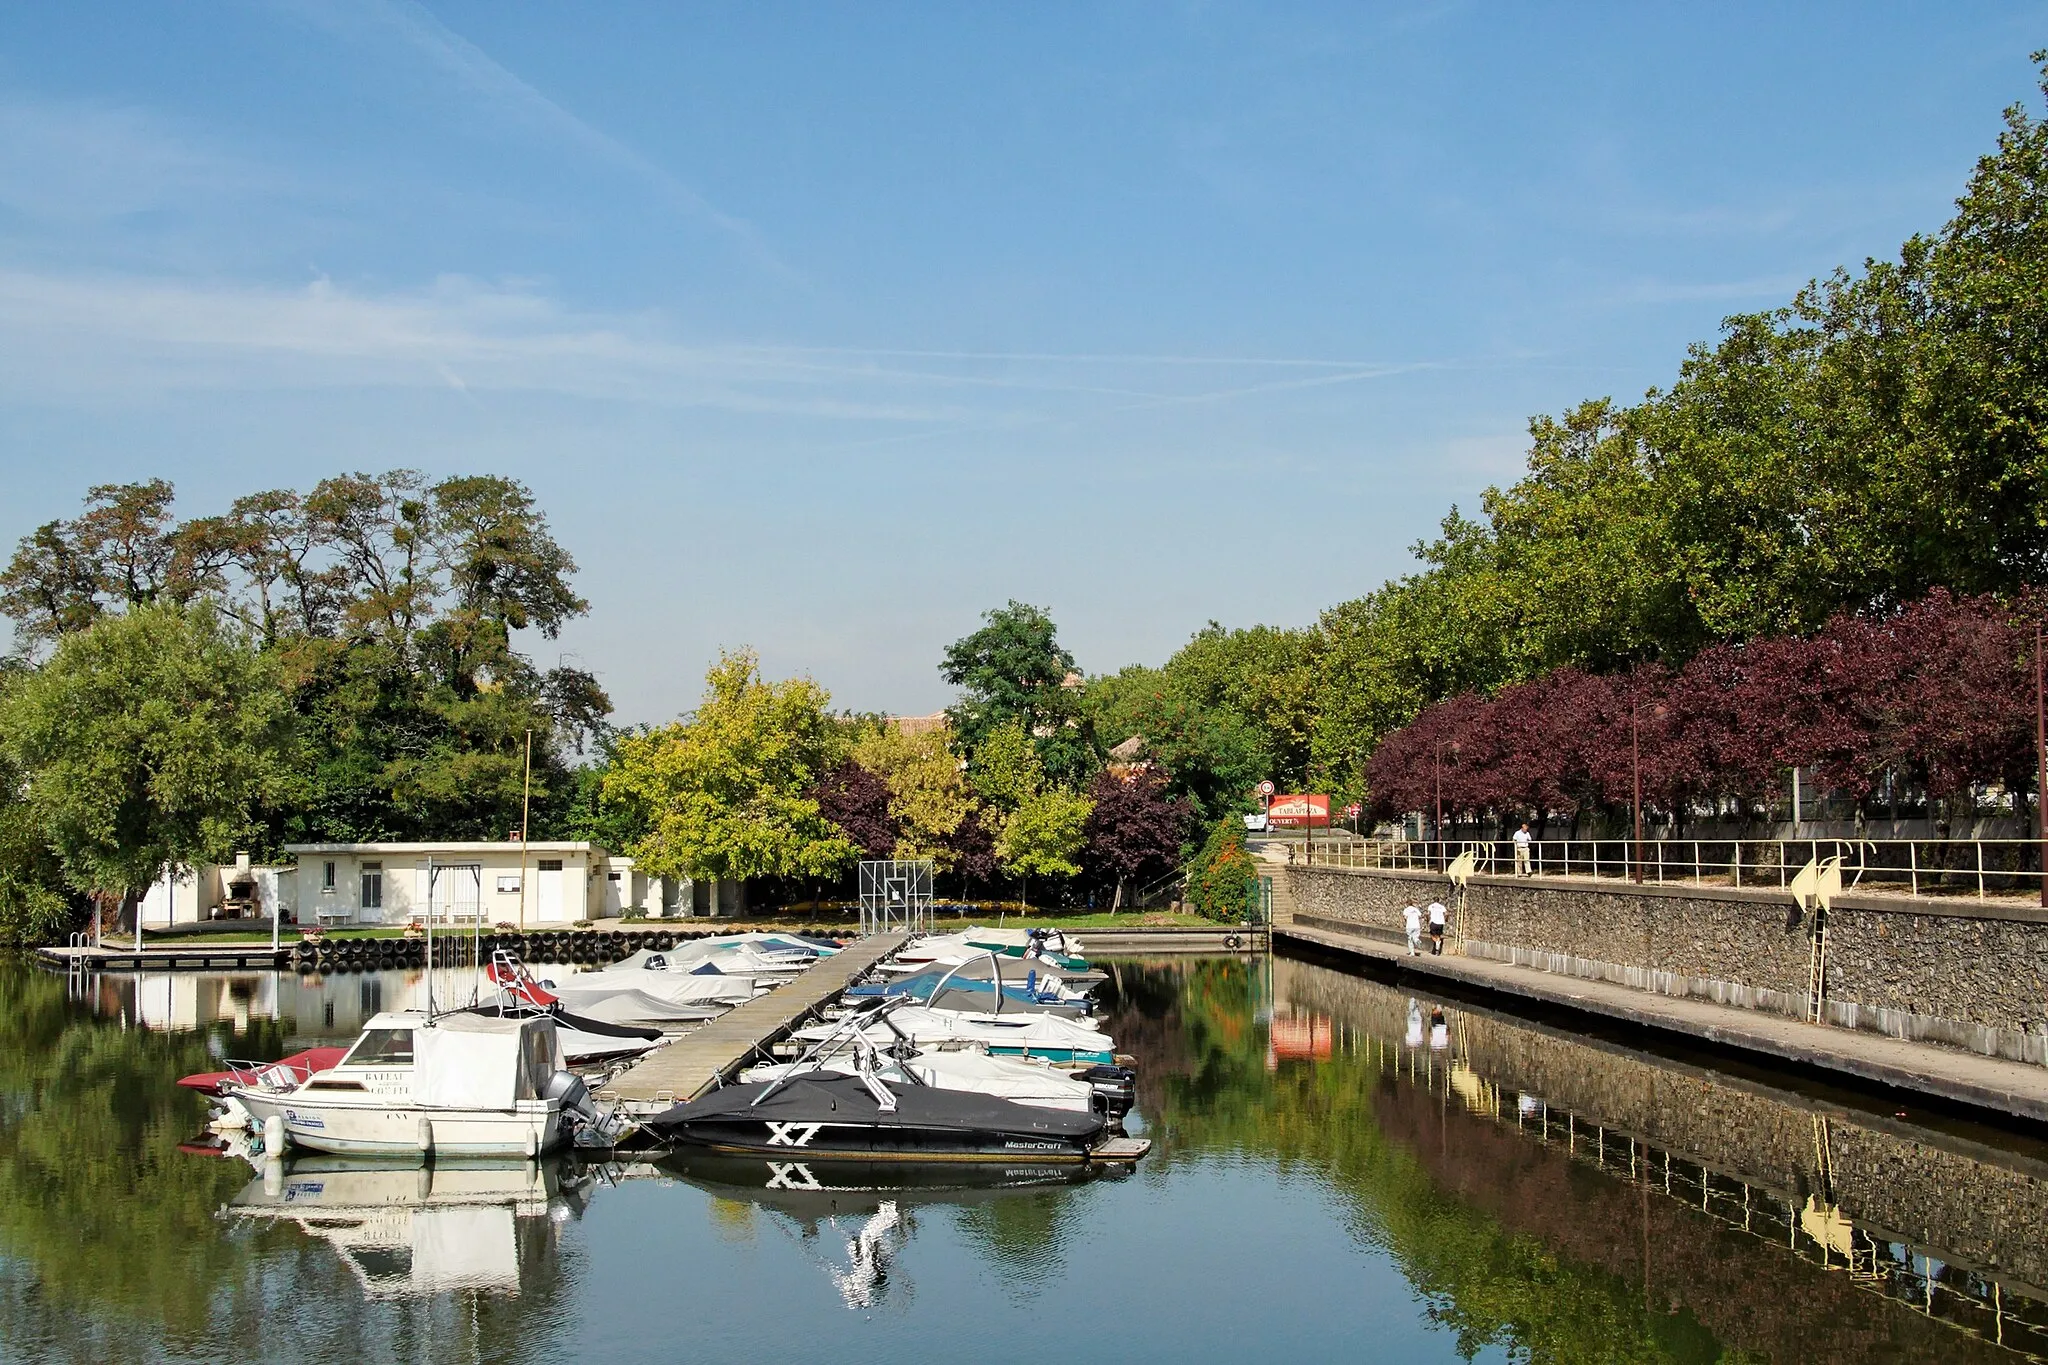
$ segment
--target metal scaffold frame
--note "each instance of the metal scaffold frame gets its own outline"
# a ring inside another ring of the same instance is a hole
[[[932,931],[932,889],[935,866],[931,860],[869,860],[860,862],[860,933],[865,936],[901,929],[914,934],[926,934]]]

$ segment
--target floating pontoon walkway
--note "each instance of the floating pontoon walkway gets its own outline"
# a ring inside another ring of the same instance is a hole
[[[662,1107],[703,1094],[752,1057],[758,1048],[774,1041],[838,995],[874,965],[904,947],[909,935],[897,931],[861,939],[834,955],[821,958],[791,982],[741,1005],[710,1023],[653,1052],[618,1076],[600,1092],[603,1098],[620,1100],[632,1111]]]
[[[71,971],[212,970],[282,969],[293,965],[293,946],[289,942],[276,949],[264,944],[224,944],[207,946],[203,940],[179,946],[149,947],[142,949],[96,946],[46,947],[37,950],[41,959]]]

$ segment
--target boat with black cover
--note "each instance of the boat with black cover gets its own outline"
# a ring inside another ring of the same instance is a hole
[[[644,1121],[658,1137],[724,1152],[825,1159],[938,1161],[1073,1162],[1133,1160],[1149,1145],[1111,1137],[1104,1115],[1040,1108],[986,1095],[915,1084],[889,1084],[871,1074],[813,1073],[774,1080],[729,1086]]]

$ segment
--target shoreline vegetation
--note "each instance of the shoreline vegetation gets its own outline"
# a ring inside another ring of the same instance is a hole
[[[1611,760],[1623,708],[1639,724],[1642,681],[1725,667],[1793,714],[1794,739],[1764,743],[1734,704],[1712,722],[1752,744],[1696,745],[1653,794],[1669,815],[1757,819],[1794,765],[1815,764],[1848,799],[1921,809],[2022,803],[2028,783],[2012,678],[2029,669],[2035,585],[2048,582],[2048,126],[2015,104],[1944,225],[1881,259],[1813,281],[1782,308],[1727,317],[1717,339],[1692,346],[1671,384],[1626,404],[1605,396],[1532,420],[1525,476],[1481,494],[1476,517],[1452,507],[1412,573],[1328,610],[1309,628],[1206,626],[1163,665],[1084,675],[1045,610],[1012,600],[943,652],[938,671],[959,696],[940,727],[838,711],[814,679],[765,680],[751,651],[721,654],[696,708],[669,725],[616,729],[598,677],[528,657],[589,606],[572,588],[576,566],[523,484],[493,475],[341,474],[306,490],[257,490],[210,514],[179,519],[166,480],[89,488],[81,513],[23,536],[0,581],[20,652],[0,671],[0,939],[48,942],[86,920],[126,925],[163,867],[300,842],[423,839],[588,838],[661,875],[742,879],[765,907],[840,895],[860,858],[932,858],[944,893],[1124,912],[1193,861],[1186,908],[1219,919],[1245,909],[1247,862],[1229,830],[1261,778],[1393,814],[1415,806],[1420,759],[1462,714],[1459,809],[1613,823],[1621,806]],[[1840,673],[1869,663],[1825,647],[1858,631],[1903,650],[1919,711],[1843,697]],[[1517,706],[1571,730],[1589,752],[1534,772],[1479,760]],[[1960,666],[1942,651],[1971,633],[1917,630],[1931,604],[2006,621],[2007,641]],[[1572,688],[1605,690],[1593,723],[1561,700]],[[1773,674],[1760,663],[1802,648],[1808,662]]]

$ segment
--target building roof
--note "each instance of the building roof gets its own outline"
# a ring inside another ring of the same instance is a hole
[[[949,724],[947,713],[942,710],[931,714],[920,716],[904,716],[892,715],[884,717],[885,724],[904,734],[922,734],[946,729]]]
[[[1145,742],[1140,735],[1132,735],[1109,750],[1107,755],[1113,760],[1124,763],[1129,763],[1140,757],[1145,749]]]
[[[413,854],[517,852],[522,846],[519,840],[498,841],[371,842],[367,843],[314,843],[285,845],[284,852],[296,856],[314,856],[328,854]],[[602,846],[586,841],[536,841],[523,845],[531,853],[571,853],[610,856]]]

